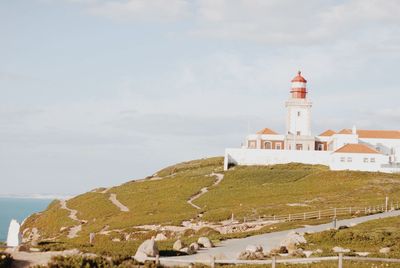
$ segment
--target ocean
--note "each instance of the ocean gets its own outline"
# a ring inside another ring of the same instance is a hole
[[[16,219],[20,223],[31,214],[45,210],[52,200],[53,199],[43,199],[21,198],[0,198],[0,241],[6,241],[7,237],[8,229],[11,219]]]

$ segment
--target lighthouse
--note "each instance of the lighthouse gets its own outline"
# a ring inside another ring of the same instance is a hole
[[[289,99],[286,102],[287,115],[286,124],[286,134],[288,142],[286,148],[286,149],[307,150],[313,150],[314,144],[307,142],[307,146],[301,141],[306,140],[310,140],[307,138],[311,137],[311,111],[312,103],[307,97],[308,92],[307,87],[307,81],[302,75],[300,70],[297,74],[291,81],[291,87]]]

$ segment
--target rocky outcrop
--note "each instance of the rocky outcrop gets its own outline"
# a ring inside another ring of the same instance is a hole
[[[206,237],[200,237],[198,240],[198,244],[203,247],[206,248],[212,248],[214,246],[210,239]]]
[[[179,251],[185,247],[184,243],[179,239],[173,244],[173,250],[178,251]]]
[[[391,249],[390,247],[383,247],[385,248],[381,248],[379,251],[379,253],[386,254],[390,253]]]
[[[8,246],[6,247],[18,247],[20,244],[22,239],[20,231],[20,224],[14,219],[12,220],[11,220],[8,231],[7,241],[6,245]]]
[[[148,257],[155,257],[160,254],[156,243],[153,237],[152,239],[144,241],[139,247],[134,257],[134,259],[140,262],[145,262]]]
[[[158,233],[155,238],[155,241],[162,241],[167,240],[167,237],[162,233]]]
[[[245,250],[246,251],[241,252],[238,257],[239,260],[262,260],[268,257],[268,255],[264,254],[262,246],[250,245],[248,245]]]

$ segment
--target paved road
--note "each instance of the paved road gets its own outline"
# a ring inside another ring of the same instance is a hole
[[[209,260],[211,256],[215,256],[216,259],[237,259],[237,255],[245,249],[247,245],[261,245],[264,249],[266,251],[279,246],[281,241],[291,232],[297,232],[301,233],[308,232],[321,232],[333,227],[333,223],[309,226],[301,228],[277,232],[258,235],[240,239],[232,239],[224,241],[216,247],[211,249],[203,249],[196,254],[191,256],[171,257],[168,259],[181,259]],[[376,219],[396,216],[400,216],[400,210],[393,211],[355,218],[337,221],[337,226],[341,226],[345,225],[350,226]]]

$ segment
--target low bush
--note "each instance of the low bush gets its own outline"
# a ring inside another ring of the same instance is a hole
[[[11,266],[13,259],[9,254],[4,253],[0,253],[0,268],[6,268],[11,267]]]
[[[49,263],[47,264],[47,268],[123,268],[146,267],[151,268],[156,267],[154,263],[146,263],[142,265],[131,258],[124,258],[126,257],[109,259],[102,257],[86,257],[78,255],[73,256],[66,256],[68,257],[61,256],[57,256],[53,257]]]

